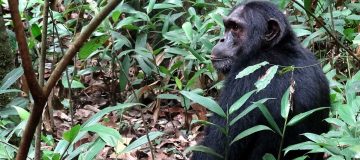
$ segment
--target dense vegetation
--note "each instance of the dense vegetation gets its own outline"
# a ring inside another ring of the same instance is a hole
[[[201,151],[219,157],[223,157],[204,147],[194,145],[201,140],[204,125],[214,125],[206,121],[209,113],[218,114],[225,117],[241,106],[247,95],[228,111],[221,110],[216,101],[222,82],[223,76],[217,73],[211,64],[210,57],[211,49],[224,32],[222,19],[238,1],[184,1],[176,0],[154,1],[131,1],[121,2],[96,29],[69,64],[49,96],[42,120],[42,132],[36,132],[37,144],[34,139],[27,157],[34,159],[37,146],[41,148],[41,159],[103,159],[107,158],[130,159],[188,159],[191,151]],[[299,149],[322,153],[331,160],[352,159],[360,159],[360,98],[357,94],[360,90],[359,54],[360,34],[360,3],[353,0],[273,0],[286,14],[296,34],[304,46],[316,54],[330,83],[332,104],[329,118],[325,119],[333,128],[328,132],[320,135],[304,133],[308,141],[295,145],[282,147],[287,152]],[[46,83],[66,51],[95,17],[108,4],[107,0],[87,1],[77,0],[51,1],[47,20],[48,24],[44,25],[44,9],[47,1],[31,0],[20,0],[19,9],[25,29],[28,47],[34,69]],[[17,67],[5,76],[0,85],[0,94],[18,93],[9,104],[0,107],[0,159],[14,159],[18,151],[19,143],[29,117],[31,107],[37,95],[31,92],[32,84],[27,84],[24,77],[24,70],[20,64],[19,57],[14,62]],[[19,51],[14,32],[14,22],[11,17],[8,1],[0,0],[11,46],[13,50]],[[283,128],[279,129],[278,124],[270,123],[270,126],[256,126],[241,133],[235,140],[240,140],[250,134],[264,130],[272,130],[277,134],[281,135]],[[283,72],[291,72],[294,68],[290,66],[282,69],[272,69],[268,77],[256,85],[264,88],[271,80],[271,75]],[[316,110],[312,110],[288,119],[284,128],[299,123],[304,118]],[[290,100],[284,97],[281,114],[286,118]],[[243,70],[242,75],[251,74],[257,66]],[[265,155],[264,159],[271,160],[278,155]],[[261,105],[248,106],[247,113]],[[43,31],[47,31],[46,41],[42,41]],[[42,59],[42,49],[45,45],[46,57]],[[227,126],[219,126],[226,134]],[[271,115],[263,114],[271,121]],[[290,89],[284,96],[291,94]],[[240,113],[237,120],[242,119]]]

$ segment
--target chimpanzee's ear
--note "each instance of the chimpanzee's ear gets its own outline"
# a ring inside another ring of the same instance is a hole
[[[283,31],[284,33],[284,29],[280,24],[280,23],[277,19],[271,18],[267,23],[267,31],[264,38],[267,42],[273,45],[274,45],[279,42],[282,37]]]

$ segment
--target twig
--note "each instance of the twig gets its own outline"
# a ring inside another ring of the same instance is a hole
[[[69,106],[71,122],[71,126],[74,126],[74,122],[73,105],[71,100],[72,94],[71,86],[72,82],[69,78],[69,74],[67,69],[65,69],[65,73],[66,81],[67,81],[69,90],[68,91],[68,98],[70,101]],[[56,32],[56,37],[57,37],[60,48],[61,54],[63,57],[65,54],[65,53],[62,42],[60,39],[59,33],[57,27],[55,19],[54,21],[53,13],[52,11],[48,12],[50,13],[51,21],[52,19],[53,28],[54,38]],[[54,66],[56,65],[52,65],[52,69],[54,69]],[[54,47],[55,45],[55,43],[53,39]],[[55,47],[54,48],[54,53],[55,51]]]
[[[34,106],[30,116],[21,140],[19,150],[17,157],[18,160],[25,160],[27,157],[28,150],[32,140],[37,125],[41,116],[44,107],[46,102],[46,97],[43,92],[42,88],[39,85],[32,67],[32,60],[31,60],[26,40],[24,28],[20,15],[18,8],[18,0],[8,0],[11,16],[12,20],[14,24],[14,30],[18,44],[21,60],[22,58],[22,65],[24,70],[24,74],[31,93],[33,97],[34,101]]]
[[[18,8],[18,1],[16,0],[8,0],[11,16],[12,20],[14,24],[14,32],[15,32],[18,45],[20,54],[22,60],[22,64],[24,71],[25,77],[29,87],[31,93],[34,99],[34,101],[38,101],[45,98],[44,93],[43,95],[42,89],[39,85],[35,74],[32,67],[32,62],[29,51],[27,43],[23,24],[21,20],[20,14]]]
[[[147,125],[145,119],[142,108],[140,108],[141,116],[142,120],[144,124],[144,127],[146,132],[146,136],[149,146],[152,158],[152,160],[155,160],[154,150],[148,133],[149,133],[149,130]],[[135,99],[136,99],[137,102],[139,102],[139,99],[135,91],[135,90],[131,84],[129,79],[126,74],[121,64],[119,65],[120,67],[120,71],[121,69],[122,74],[124,74],[127,81],[128,82]]]
[[[56,83],[61,76],[63,71],[65,70],[67,65],[72,59],[83,44],[90,37],[93,32],[97,27],[106,17],[121,1],[117,0],[111,0],[105,8],[97,15],[92,20],[84,29],[75,41],[69,48],[64,56],[58,64],[51,75],[44,89],[44,93],[45,95],[49,95],[53,86],[55,86]]]
[[[46,59],[47,39],[47,34],[48,22],[49,2],[50,1],[46,0],[44,2],[43,21],[42,31],[41,44],[41,49],[39,63],[39,84],[42,88],[44,85],[44,79],[45,63]],[[36,160],[40,160],[41,158],[41,130],[42,118],[40,118],[39,122],[36,129],[35,138],[35,155],[34,159]],[[43,115],[39,116],[42,117],[42,116]]]
[[[14,26],[14,30],[18,44],[23,67],[26,80],[29,85],[30,91],[34,99],[34,107],[29,118],[24,132],[21,141],[18,153],[16,159],[19,160],[25,160],[27,156],[32,139],[37,125],[41,117],[48,96],[68,64],[79,49],[97,27],[107,16],[121,1],[117,0],[111,0],[97,16],[93,19],[76,40],[73,44],[68,50],[66,54],[55,69],[50,78],[47,85],[42,89],[37,82],[33,69],[32,64],[26,40],[25,33],[18,8],[18,0],[8,0],[11,15]]]
[[[320,24],[325,30],[335,41],[338,45],[339,45],[355,59],[359,62],[360,62],[360,59],[356,56],[354,52],[339,41],[334,34],[332,34],[330,30],[326,27],[324,23],[317,18],[312,12],[308,11],[305,7],[295,0],[292,0],[292,2],[293,2],[299,6],[306,11],[307,14],[314,18],[316,22]]]

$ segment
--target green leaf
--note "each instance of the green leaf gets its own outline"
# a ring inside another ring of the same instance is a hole
[[[320,110],[327,109],[329,108],[327,107],[320,107],[322,108],[318,108],[307,111],[303,113],[301,113],[295,116],[288,122],[287,126],[292,126],[296,124],[310,115],[315,112]]]
[[[265,75],[260,78],[255,84],[256,88],[257,88],[257,92],[258,92],[265,88],[271,81],[274,77],[278,69],[278,67],[279,66],[275,65],[271,67],[266,71]]]
[[[293,30],[295,33],[297,37],[301,37],[304,36],[309,35],[313,32],[311,32],[308,30],[300,28],[293,28]]]
[[[117,24],[115,28],[118,29],[122,29],[123,27],[125,28],[130,26],[131,27],[135,27],[136,29],[136,26],[133,26],[132,23],[137,22],[142,20],[140,19],[132,16],[128,16],[130,17],[127,17],[123,19]]]
[[[154,9],[167,9],[172,8],[183,7],[178,5],[166,3],[158,3],[154,5]]]
[[[22,121],[28,120],[28,119],[30,115],[30,113],[24,109],[20,107],[14,106],[12,106],[17,112],[19,116]]]
[[[193,120],[192,119],[191,124],[199,123],[198,124],[206,125],[210,125],[214,126],[219,130],[225,135],[227,135],[226,129],[223,127],[214,123],[208,122],[210,121],[200,120]]]
[[[305,160],[310,157],[306,156],[300,156],[302,157],[298,157],[293,160]]]
[[[122,50],[124,45],[130,48],[133,48],[131,43],[129,39],[125,36],[121,34],[118,32],[114,31],[110,31],[110,33],[112,37],[114,40],[114,49],[118,50]]]
[[[206,71],[204,67],[203,69],[201,69],[195,72],[195,74],[191,77],[190,81],[189,79],[188,81],[185,88],[191,88],[194,83],[197,82],[201,74],[205,72]]]
[[[283,118],[287,118],[289,114],[290,108],[290,90],[291,86],[290,86],[283,95],[281,101],[281,115]]]
[[[97,138],[90,147],[85,150],[84,153],[80,154],[79,158],[77,159],[82,159],[86,160],[95,159],[95,156],[98,155],[101,150],[104,149],[104,148],[106,144],[101,138]]]
[[[98,112],[94,115],[89,118],[86,122],[82,124],[82,127],[87,127],[96,124],[104,115],[109,113],[110,112],[117,110],[123,110],[137,105],[141,106],[145,106],[143,104],[137,103],[122,103],[124,104],[118,103],[116,106],[108,107]],[[88,133],[86,132],[80,132],[76,137],[74,141],[76,142],[76,141],[80,139],[85,135]]]
[[[54,152],[63,154],[67,148],[69,144],[69,142],[63,139],[61,139],[57,144],[54,150]]]
[[[90,126],[82,128],[81,131],[87,131],[94,132],[100,136],[106,143],[112,147],[114,147],[118,144],[117,143],[121,138],[121,137],[120,133],[116,130],[112,128],[104,126],[100,124],[95,124]]]
[[[306,141],[308,142],[302,142],[297,144],[291,145],[285,148],[284,150],[285,152],[284,151],[285,156],[289,151],[306,150],[310,150],[320,148],[322,148],[315,143],[310,141]]]
[[[283,68],[279,71],[280,76],[281,75],[282,75],[289,72],[293,72],[295,68],[294,66],[288,66]]]
[[[139,54],[135,56],[135,58],[137,61],[139,65],[142,70],[143,71],[144,71],[146,75],[150,75],[152,71],[154,71],[156,67],[149,59],[148,57],[147,57]]]
[[[195,50],[191,48],[188,48],[190,52],[191,54],[192,52],[192,56],[193,55],[199,60],[201,61],[199,62],[204,62],[204,60],[203,56],[202,56]]]
[[[152,52],[151,51],[150,52],[146,46],[147,46],[147,38],[148,34],[146,33],[138,33],[136,37],[135,46],[135,51],[141,54],[150,54],[151,56]]]
[[[259,104],[258,108],[259,108],[262,113],[272,128],[273,129],[280,135],[282,135],[282,133],[279,127],[273,117],[270,113],[266,106],[263,104]]]
[[[147,14],[149,14],[153,9],[156,2],[156,0],[149,0],[149,4],[148,4],[147,8],[146,12],[147,10]]]
[[[70,99],[65,98],[65,99],[62,100],[61,103],[65,108],[70,108]]]
[[[23,68],[21,67],[17,67],[19,68],[16,68],[11,71],[7,74],[6,75],[3,79],[1,85],[0,90],[5,90],[7,89],[12,85],[17,82],[17,81],[24,73]]]
[[[180,79],[176,77],[175,78],[176,86],[180,89],[178,90],[182,90],[183,86],[182,88],[182,83]]]
[[[71,89],[84,88],[86,87],[80,82],[76,80],[70,80],[71,84],[69,87],[69,85],[66,77],[64,75],[62,78],[62,82],[61,80],[63,86],[65,87],[63,88],[70,88],[71,86]]]
[[[337,126],[342,127],[346,126],[346,123],[345,123],[341,120],[337,118],[327,118],[324,120],[328,123],[333,124]]]
[[[119,10],[115,10],[113,11],[111,17],[112,15],[112,20],[115,22],[117,22],[119,19],[121,15],[121,12]]]
[[[91,142],[89,143],[84,143],[82,144],[71,152],[69,154],[66,159],[70,159],[68,160],[74,159],[78,159],[77,156],[78,158],[79,154],[83,153],[83,152],[88,150],[91,146],[92,144]],[[102,141],[102,142],[104,141],[100,138],[96,138]]]
[[[276,160],[276,159],[272,154],[266,153],[262,158],[262,160]]]
[[[304,8],[308,11],[312,13],[311,4],[312,4],[312,0],[304,0]],[[309,17],[311,16],[309,15],[308,15]]]
[[[189,42],[189,41],[184,32],[182,29],[178,29],[176,30],[172,30],[161,35],[166,39],[177,43],[183,43],[188,44]]]
[[[164,52],[172,54],[184,56],[185,57],[189,55],[189,51],[187,51],[181,48],[172,47],[170,48],[171,47],[167,48],[164,50]]]
[[[288,4],[290,1],[291,0],[280,0],[280,5],[279,5],[281,9],[285,9],[285,8]]]
[[[270,63],[267,62],[266,61],[262,62],[258,64],[246,67],[245,69],[238,73],[236,77],[234,78],[237,79],[238,79],[246,76],[261,68],[261,67],[266,65]]]
[[[104,44],[104,42],[106,42],[109,38],[109,36],[99,36],[101,37],[97,37],[92,39],[84,44],[81,48],[78,55],[81,60],[88,58],[90,54],[97,50],[98,48]]]
[[[230,145],[239,140],[252,134],[260,131],[268,130],[272,131],[271,128],[268,127],[263,125],[259,125],[255,126],[245,130],[245,131],[242,132],[237,135],[230,144]]]
[[[13,89],[1,90],[0,88],[0,94],[8,93],[17,92],[22,92],[22,91],[17,89]]]
[[[315,39],[317,37],[322,35],[326,33],[324,29],[320,29],[318,30],[307,37],[302,41],[302,43],[304,47],[308,47],[309,46],[311,41]]]
[[[135,106],[139,105],[140,106],[145,106],[145,105],[138,103],[122,103],[124,104],[118,103],[116,106],[108,107],[104,109],[103,109],[99,112],[98,112],[90,118],[84,123],[83,122],[82,126],[90,126],[97,123],[104,115],[109,113],[110,112],[117,110],[122,110]]]
[[[264,98],[266,99],[262,99],[256,102],[255,102],[249,106],[232,120],[230,122],[230,126],[232,126],[234,124],[240,119],[246,115],[261,104],[265,103],[266,101],[270,99],[271,98]]]
[[[355,126],[356,122],[355,114],[352,110],[350,105],[349,104],[347,105],[340,105],[338,108],[338,113],[340,117],[343,121],[349,125],[354,126]]]
[[[219,105],[212,99],[208,97],[204,97],[192,92],[186,91],[181,91],[180,93],[184,95],[186,97],[197,103],[198,103],[211,111],[222,117],[226,117],[226,115],[225,113]]]
[[[360,34],[356,34],[358,35],[354,38],[353,43],[354,44],[359,45],[360,43]]]
[[[251,91],[247,93],[244,95],[239,99],[231,106],[229,110],[229,114],[231,114],[238,110],[250,97],[253,93],[255,93],[256,90],[252,90],[254,91]]]
[[[32,34],[35,38],[41,35],[41,31],[40,27],[36,24],[35,23],[31,25],[31,32]]]
[[[355,15],[354,14],[347,16],[346,19],[359,21],[360,20],[360,16],[359,15]]]
[[[159,99],[175,99],[176,100],[180,98],[176,95],[174,94],[173,94],[161,94],[156,97]]]
[[[121,154],[122,153],[126,153],[131,151],[144,144],[148,143],[148,141],[146,135],[143,135],[143,136],[133,142],[126,147],[121,151],[120,152],[116,151],[116,152]],[[163,135],[164,133],[157,131],[156,132],[152,132],[148,133],[148,134],[150,141],[151,141],[158,137]]]
[[[129,55],[125,55],[121,64],[122,69],[121,67],[120,71],[119,80],[120,91],[124,91],[126,88],[127,83],[128,85],[128,77],[127,79],[129,69],[131,64],[130,63],[131,60],[130,59]],[[124,71],[123,73],[121,70],[121,69]]]
[[[219,14],[214,13],[210,13],[209,16],[215,21],[217,25],[222,26],[220,27],[224,28],[223,19],[221,15]]]
[[[203,152],[218,158],[220,159],[224,159],[225,158],[221,155],[217,153],[212,149],[208,147],[200,145],[195,146],[189,147],[184,151],[185,154],[191,151],[194,151]]]
[[[311,133],[304,133],[304,136],[313,141],[317,143],[325,143],[326,141],[325,137],[323,137],[323,136]]]
[[[190,22],[185,22],[182,26],[183,31],[184,29],[185,34],[189,41],[192,41],[193,39],[193,33],[192,26]]]
[[[77,125],[76,125],[69,130],[70,131],[65,131],[63,134],[63,139],[70,143],[73,141],[79,132],[81,127],[80,126],[78,123]]]
[[[171,74],[169,70],[165,67],[163,66],[159,66],[159,68],[160,72],[161,72],[167,75],[167,76],[171,76]]]

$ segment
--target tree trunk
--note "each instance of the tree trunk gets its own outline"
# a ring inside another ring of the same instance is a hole
[[[14,68],[14,54],[9,42],[4,20],[1,6],[0,7],[0,61],[0,86],[2,80],[6,75],[8,73]],[[4,107],[6,104],[10,102],[10,100],[11,94],[0,94],[0,107]]]

